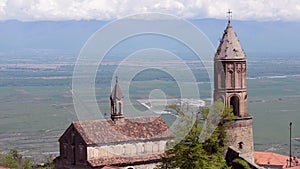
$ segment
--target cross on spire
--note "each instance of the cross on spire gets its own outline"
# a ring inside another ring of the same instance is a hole
[[[229,8],[227,13],[228,15],[227,16],[229,24],[232,17],[232,12]]]

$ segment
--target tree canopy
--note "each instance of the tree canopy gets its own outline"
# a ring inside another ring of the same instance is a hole
[[[23,168],[24,169],[29,169],[31,168],[31,164],[29,160],[23,158],[23,156],[16,150],[11,150],[9,153],[5,154],[0,154],[0,165],[4,165],[2,166],[7,167],[13,169]]]
[[[224,155],[225,150],[228,146],[228,140],[226,132],[226,126],[230,124],[234,116],[233,117],[232,109],[224,108],[223,103],[216,102],[210,109],[206,108],[194,114],[197,117],[191,127],[187,135],[181,141],[177,142],[170,141],[168,144],[169,149],[162,155],[161,160],[162,160],[161,164],[156,167],[159,169],[170,169],[174,168],[189,169],[223,169],[230,168],[226,163]],[[187,126],[177,126],[175,132],[187,131],[182,129]],[[177,114],[184,114],[186,113],[179,108],[175,108]],[[204,141],[201,137],[207,137]],[[174,108],[174,105],[170,106],[170,107]],[[189,118],[187,117],[180,117],[183,118]]]

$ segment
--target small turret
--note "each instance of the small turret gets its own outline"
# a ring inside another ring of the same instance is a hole
[[[118,83],[118,77],[116,77],[116,82],[114,87],[110,96],[111,106],[111,119],[116,123],[120,121],[123,121],[124,117],[123,106],[123,97],[124,99],[122,92]]]

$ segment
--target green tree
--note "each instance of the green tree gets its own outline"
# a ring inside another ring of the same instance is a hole
[[[5,157],[5,154],[4,154],[0,152],[0,165],[4,166],[3,165]]]
[[[24,166],[23,164],[24,169],[31,169],[31,167],[32,165],[30,160],[24,160]]]
[[[11,150],[9,153],[5,154],[0,154],[0,165],[2,165],[11,169],[20,169],[18,168],[27,169],[31,169],[31,164],[30,160],[24,159],[20,153],[16,150]]]
[[[16,150],[11,150],[9,153],[4,156],[3,164],[4,166],[9,168],[12,169],[17,169],[19,168],[19,164],[20,156]]]
[[[43,166],[39,166],[37,165],[33,166],[31,161],[27,159],[24,159],[22,155],[16,150],[11,150],[8,154],[0,153],[0,165],[12,169],[29,169],[33,168],[46,169],[55,169],[55,163],[53,162],[54,156],[52,155],[47,156],[45,160],[45,162]]]
[[[175,142],[176,145],[172,145],[172,141],[168,143],[171,147],[162,156],[162,163],[156,167],[159,169],[170,169],[174,168],[189,169],[222,169],[229,168],[227,165],[223,154],[228,144],[228,140],[226,132],[226,127],[230,124],[233,117],[232,109],[224,109],[223,103],[216,102],[210,109],[204,109],[196,115],[198,116],[192,126],[185,138],[179,142]],[[178,126],[175,132],[180,132],[185,131],[186,126]],[[172,106],[177,113],[178,114],[185,114],[181,108],[174,108],[174,104]],[[206,139],[202,142],[200,137],[206,137]],[[188,118],[186,117],[180,117],[183,118]],[[203,130],[205,131],[203,135]]]

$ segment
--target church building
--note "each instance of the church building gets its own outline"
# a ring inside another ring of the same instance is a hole
[[[167,125],[161,117],[146,117],[124,118],[123,103],[123,97],[122,92],[118,84],[118,79],[113,89],[110,97],[111,103],[111,119],[94,120],[86,121],[77,121],[73,122],[59,139],[60,151],[60,156],[55,159],[56,167],[58,169],[82,169],[103,168],[106,166],[116,166],[125,169],[151,169],[155,167],[160,160],[160,154],[164,153],[165,151],[167,140],[172,137],[172,132],[169,130]]]
[[[127,169],[153,169],[160,161],[160,155],[165,152],[167,141],[172,138],[172,134],[167,125],[161,117],[145,117],[125,118],[123,109],[124,103],[122,92],[118,83],[118,78],[110,96],[111,115],[111,119],[104,119],[85,121],[76,121],[72,123],[59,139],[60,156],[55,159],[56,168],[63,169],[110,168],[107,166],[112,166]],[[253,157],[254,151],[253,139],[252,116],[248,113],[247,104],[246,62],[246,55],[240,44],[229,19],[229,21],[214,57],[214,101],[223,101],[226,107],[232,107],[235,116],[233,124],[228,128],[229,140],[229,158],[236,158],[237,151],[240,157],[247,160],[251,165],[255,166]]]

